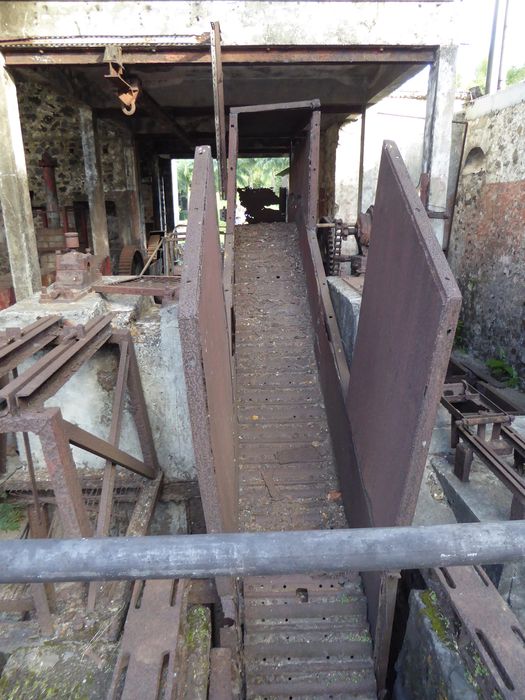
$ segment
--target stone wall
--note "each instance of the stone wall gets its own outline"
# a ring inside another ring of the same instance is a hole
[[[32,200],[33,206],[45,206],[45,195],[41,168],[38,164],[46,150],[57,163],[55,174],[60,207],[72,205],[74,201],[86,201],[84,167],[78,110],[67,97],[57,94],[44,85],[33,81],[21,80],[16,82],[30,191],[34,194]],[[98,124],[103,178],[105,192],[126,189],[125,159],[123,153],[124,145],[129,142],[129,136],[108,121],[100,120]]]
[[[484,361],[493,358],[503,360],[518,373],[522,387],[525,382],[525,159],[522,145],[525,134],[525,82],[496,94],[481,98],[466,110],[468,129],[449,250],[449,261],[463,294],[462,324],[459,342],[466,350]]]
[[[56,162],[55,174],[59,207],[72,207],[75,202],[87,202],[83,156],[78,109],[66,96],[59,94],[40,82],[19,78],[16,83],[29,186],[33,208],[45,208],[45,193],[42,169],[38,164],[46,151]],[[129,206],[129,179],[125,150],[130,148],[131,136],[109,121],[99,120],[98,124],[103,182],[108,206],[108,222],[110,250],[114,264],[123,244],[131,241]],[[0,278],[9,273],[9,262],[3,221],[0,209]],[[54,255],[45,253],[41,261],[42,273],[46,274],[54,270]],[[45,236],[38,216],[35,220],[39,248],[44,246]],[[90,235],[88,218],[88,237]]]

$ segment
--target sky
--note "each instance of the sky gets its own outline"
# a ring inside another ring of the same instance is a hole
[[[458,5],[458,25],[456,29],[456,39],[459,45],[457,62],[458,88],[465,90],[473,86],[477,70],[482,61],[488,57],[495,0],[462,0]],[[525,65],[525,40],[523,35],[525,27],[525,0],[509,0],[502,74],[504,78],[508,69],[512,66],[520,67]],[[425,93],[428,79],[428,68],[407,83],[400,89]],[[501,23],[502,28],[506,0],[499,0]],[[499,60],[499,52],[497,48],[495,59]]]
[[[467,82],[475,76],[476,70],[481,62],[488,54],[494,7],[494,0],[463,0],[462,4],[460,24],[458,31],[459,46],[457,70],[462,79]],[[503,77],[510,66],[525,66],[525,44],[523,36],[523,31],[525,27],[525,0],[509,0],[509,4],[503,61]],[[499,0],[501,21],[503,21],[505,5],[505,0]]]

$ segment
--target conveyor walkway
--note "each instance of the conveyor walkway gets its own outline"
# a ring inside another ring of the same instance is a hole
[[[240,530],[252,531],[318,529],[346,527],[314,349],[314,339],[296,225],[276,223],[239,226],[235,232],[235,285],[234,294],[237,415],[239,423]],[[290,576],[244,579],[245,607],[244,648],[247,698],[376,698],[376,691],[366,605],[359,576],[342,573],[338,576]]]

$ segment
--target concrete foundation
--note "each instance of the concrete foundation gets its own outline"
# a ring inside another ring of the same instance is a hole
[[[351,287],[340,277],[329,277],[328,281],[332,302],[339,326],[347,363],[351,367],[352,356],[356,338],[362,295]]]
[[[113,295],[105,299],[97,293],[91,293],[76,302],[39,304],[37,295],[0,312],[0,329],[28,325],[40,317],[57,314],[74,323],[85,323],[91,319],[106,313],[114,313],[113,326],[130,328],[134,343],[159,462],[167,480],[195,479],[195,472],[186,389],[182,365],[176,305],[159,308],[147,297],[129,297]],[[65,418],[100,437],[107,439],[110,427],[113,391],[116,378],[117,354],[109,347],[105,347],[80,369],[45,405],[60,407]],[[137,433],[129,408],[124,411],[120,447],[134,456],[141,457]],[[103,469],[104,460],[77,448],[72,448],[77,468]],[[39,440],[32,435],[31,440],[36,468],[45,469]],[[20,444],[20,454],[24,454]]]

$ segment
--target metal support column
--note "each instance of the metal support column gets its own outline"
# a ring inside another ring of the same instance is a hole
[[[13,285],[17,302],[39,291],[41,284],[41,278],[34,225],[32,213],[24,150],[15,83],[5,68],[5,59],[0,53],[0,144],[0,201],[6,234]]]
[[[91,108],[82,108],[79,111],[82,143],[86,182],[86,191],[88,198],[92,237],[94,253],[104,258],[109,257],[109,243],[103,184],[100,161],[100,155],[96,125]]]
[[[452,138],[452,124],[454,109],[457,46],[441,46],[435,61],[431,67],[429,77],[426,118],[424,134],[422,172],[430,175],[428,206],[428,212],[434,232],[439,242],[443,247],[446,219],[452,213],[447,210],[447,197],[449,181],[450,158]]]

